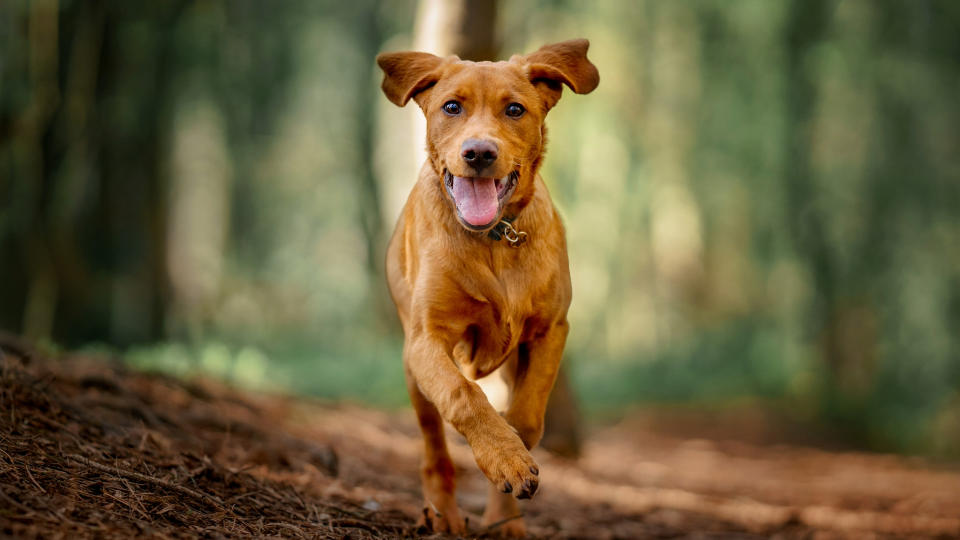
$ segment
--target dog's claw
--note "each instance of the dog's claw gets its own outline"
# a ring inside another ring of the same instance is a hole
[[[502,491],[505,493],[511,493],[513,488],[509,481],[505,481],[504,486]]]
[[[517,499],[530,499],[535,493],[538,487],[538,482],[533,479],[529,479],[524,482],[521,491],[517,495]]]
[[[537,467],[535,466],[531,466],[529,469],[531,473],[535,475],[539,475],[539,471]]]

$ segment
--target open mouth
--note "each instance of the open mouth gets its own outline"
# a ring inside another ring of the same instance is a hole
[[[501,178],[467,177],[456,176],[445,170],[444,175],[444,183],[454,202],[461,222],[468,228],[472,230],[481,231],[494,225],[499,217],[504,201],[508,200],[517,186],[519,175],[519,171],[514,171]]]

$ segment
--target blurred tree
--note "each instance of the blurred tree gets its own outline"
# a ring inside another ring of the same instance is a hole
[[[842,317],[836,284],[836,264],[828,246],[822,206],[817,205],[815,199],[817,195],[811,167],[812,119],[817,101],[817,87],[810,61],[811,50],[823,39],[830,16],[830,4],[825,0],[792,1],[784,36],[786,56],[785,68],[784,101],[787,107],[784,125],[787,131],[785,138],[786,149],[782,175],[786,186],[786,214],[793,241],[801,258],[809,267],[815,294],[810,315],[811,331],[820,337],[824,360],[832,377],[837,378],[845,362],[838,327],[843,324],[837,319]]]
[[[12,62],[3,72],[3,86],[11,90],[4,102],[2,165],[12,182],[0,250],[3,259],[21,261],[21,274],[10,268],[0,287],[4,288],[0,324],[22,330],[33,338],[55,338],[69,345],[104,338],[119,343],[160,339],[162,335],[167,284],[163,263],[165,248],[165,197],[162,167],[170,92],[172,36],[163,30],[179,16],[183,2],[169,2],[144,9],[92,2],[60,4],[53,1],[38,1],[21,10],[5,7],[19,31],[12,34],[9,51],[29,62]],[[127,29],[139,25],[143,30],[137,41],[127,41]]]
[[[366,92],[358,92],[354,100],[354,117],[358,125],[356,138],[358,147],[356,165],[359,177],[357,185],[358,219],[366,241],[366,265],[368,277],[370,304],[374,314],[373,321],[381,332],[388,330],[396,332],[399,327],[387,287],[384,267],[386,248],[386,225],[382,214],[381,195],[373,165],[373,158],[375,154],[376,104],[381,97],[379,89],[371,89],[370,81],[379,79],[380,71],[374,62],[366,69],[357,69],[355,87],[366,89]],[[354,3],[352,16],[357,19],[357,26],[367,30],[366,39],[362,40],[361,58],[373,58],[379,53],[384,39],[382,29],[381,14],[371,6]]]

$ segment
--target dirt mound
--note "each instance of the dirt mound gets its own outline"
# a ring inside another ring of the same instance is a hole
[[[396,512],[373,513],[343,497],[304,498],[294,482],[281,477],[314,476],[329,479],[336,475],[337,461],[333,448],[302,440],[270,427],[280,419],[220,387],[190,384],[160,376],[131,373],[118,366],[72,357],[56,363],[35,357],[27,359],[5,355],[0,376],[0,504],[0,534],[20,537],[137,536],[266,536],[356,538],[403,535],[410,526],[407,517]]]
[[[51,361],[6,338],[0,349],[0,537],[224,537],[395,538],[430,534],[413,526],[422,508],[418,485],[419,435],[412,416],[241,392],[207,381],[186,382],[159,375],[133,372],[110,360],[68,356]],[[570,463],[539,452],[543,483],[537,497],[523,507],[531,534],[553,538],[731,537],[952,537],[960,534],[960,473],[894,457],[689,439],[659,435],[635,424],[594,432],[579,463]],[[460,502],[476,535],[496,534],[479,526],[486,487],[459,435],[451,434],[451,450],[458,467]]]

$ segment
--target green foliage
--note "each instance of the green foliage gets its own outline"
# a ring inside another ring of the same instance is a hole
[[[286,344],[271,351],[248,345],[235,346],[222,341],[208,341],[191,345],[180,343],[165,343],[131,348],[124,353],[124,358],[131,366],[148,371],[157,371],[181,377],[214,377],[245,388],[269,392],[290,392],[332,400],[356,401],[386,407],[398,407],[408,403],[401,362],[383,360],[399,358],[401,344],[393,339],[338,350],[325,350],[316,343]],[[88,346],[87,352],[97,350]]]

